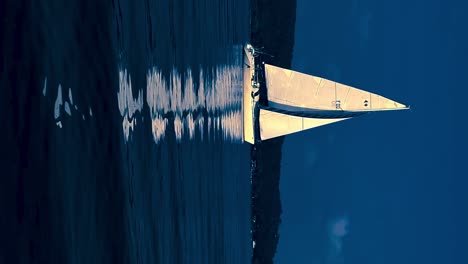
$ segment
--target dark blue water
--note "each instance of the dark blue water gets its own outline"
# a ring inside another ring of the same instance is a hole
[[[5,115],[3,135],[4,143],[1,151],[3,172],[1,205],[3,209],[0,263],[248,263],[251,256],[249,146],[241,143],[241,123],[242,44],[246,42],[249,34],[249,1],[113,1],[109,2],[79,1],[50,1],[44,2],[10,1],[2,4],[3,29],[1,81],[5,90],[0,106]]]

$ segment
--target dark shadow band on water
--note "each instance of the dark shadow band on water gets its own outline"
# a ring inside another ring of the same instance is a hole
[[[282,211],[279,186],[280,182],[280,168],[282,153],[283,136],[259,143],[251,147],[251,168],[252,186],[251,197],[252,239],[255,244],[252,257],[252,263],[272,263],[277,249],[279,237],[279,226],[281,222],[281,215]],[[286,68],[291,68],[294,40],[296,13],[296,1],[288,1],[272,0],[266,4],[258,0],[251,0],[251,42],[254,47],[263,47],[264,52],[274,56],[261,56],[256,62],[263,62]],[[261,87],[260,101],[265,103],[265,87]]]
[[[2,177],[0,186],[2,213],[0,227],[1,238],[0,263],[66,263],[74,261],[85,263],[128,263],[127,241],[124,232],[117,232],[126,226],[122,202],[124,198],[124,188],[119,180],[123,171],[120,162],[120,141],[119,116],[115,98],[110,99],[118,85],[115,50],[112,46],[112,33],[108,24],[112,17],[112,2],[76,1],[42,1],[1,1],[0,7],[2,39],[0,49],[2,55],[1,86],[5,87],[0,98],[0,108],[5,114],[3,119],[1,157]],[[82,122],[81,115],[71,115],[64,121],[62,130],[55,125],[53,98],[60,83],[67,89],[72,86],[77,92],[73,94],[73,102],[79,106],[93,106],[93,118]],[[45,77],[47,77],[47,86],[54,87],[53,95],[45,97],[42,92]]]

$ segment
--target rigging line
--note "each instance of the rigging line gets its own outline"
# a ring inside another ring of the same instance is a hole
[[[279,99],[280,100],[285,101],[292,104],[299,104],[293,101],[290,101],[285,99],[273,96],[268,96],[275,99]]]
[[[347,103],[349,93],[351,89],[349,86],[347,92],[345,99],[343,103],[345,103],[343,104]]]
[[[319,84],[318,84],[315,96],[317,97],[321,83],[323,79],[324,78],[320,78]]]

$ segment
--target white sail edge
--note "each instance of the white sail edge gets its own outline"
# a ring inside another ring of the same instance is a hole
[[[350,118],[343,118],[325,119],[302,117],[294,116],[271,111],[264,109],[260,109],[259,118],[260,132],[260,136],[261,140],[265,140],[306,130],[336,122],[345,120]]]
[[[329,110],[362,111],[370,112],[373,111],[402,110],[407,109],[410,107],[379,95],[323,78],[294,71],[267,64],[265,64],[266,81],[268,93],[268,100],[273,103],[305,108]]]

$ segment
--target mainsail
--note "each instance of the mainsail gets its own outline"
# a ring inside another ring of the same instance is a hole
[[[265,65],[266,82],[269,106],[282,108],[283,106],[297,108],[321,110],[361,111],[369,112],[373,111],[392,110],[407,109],[407,106],[394,101],[379,95],[362,90],[322,78],[297,72],[266,64]]]
[[[268,139],[336,122],[364,114],[368,112],[379,111],[408,109],[408,107],[402,104],[379,95],[342,84],[330,80],[285,69],[267,64],[265,64],[265,76],[268,100],[268,106],[261,106],[259,117],[260,136],[262,140]]]

